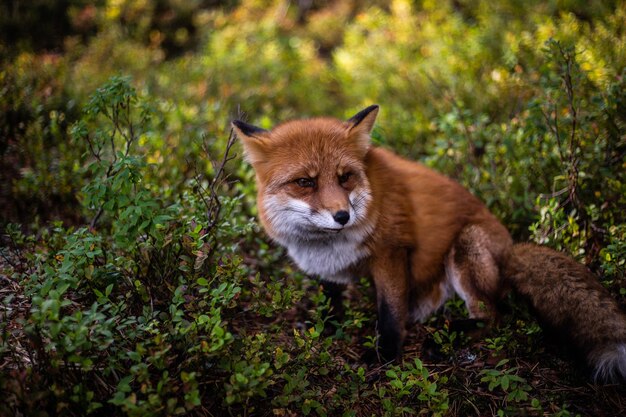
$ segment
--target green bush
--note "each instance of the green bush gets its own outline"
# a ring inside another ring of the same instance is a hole
[[[411,328],[402,363],[366,367],[360,356],[375,344],[375,294],[367,278],[347,290],[342,318],[327,314],[329,304],[315,279],[301,275],[256,224],[254,175],[229,131],[229,120],[243,117],[268,129],[287,118],[329,115],[344,118],[372,102],[382,106],[373,141],[454,177],[482,199],[519,240],[532,240],[567,252],[589,266],[623,305],[626,298],[626,142],[626,9],[621,2],[458,1],[286,2],[246,0],[219,7],[210,1],[109,1],[98,3],[65,2],[64,17],[70,24],[58,50],[36,48],[38,31],[16,45],[0,45],[0,230],[0,415],[314,415],[323,416],[420,415],[570,415],[619,414],[613,399],[624,395],[619,387],[588,387],[584,374],[552,348],[530,313],[512,296],[500,326],[481,338],[451,330],[450,321],[464,316],[462,303],[456,298],[424,325]]]

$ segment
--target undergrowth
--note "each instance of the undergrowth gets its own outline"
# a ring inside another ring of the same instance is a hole
[[[108,2],[101,8],[72,1],[72,18],[88,29],[67,35],[64,55],[0,48],[0,55],[11,63],[0,70],[1,141],[0,353],[0,415],[266,416],[545,415],[619,415],[626,410],[626,393],[622,386],[592,386],[576,358],[551,342],[520,299],[506,299],[501,324],[480,338],[452,329],[467,314],[460,299],[453,299],[431,319],[410,329],[402,362],[368,366],[360,358],[375,342],[375,297],[371,282],[364,278],[347,289],[342,318],[328,314],[329,304],[315,278],[303,276],[256,223],[254,175],[227,126],[232,117],[246,117],[266,128],[288,117],[326,114],[342,118],[367,104],[381,103],[381,118],[374,132],[374,141],[456,178],[484,201],[519,240],[531,240],[567,252],[590,267],[623,307],[626,299],[626,65],[623,3],[597,5],[592,11],[575,1],[560,10],[553,3],[530,2],[523,8],[515,2],[391,2],[389,6],[351,2],[306,7],[252,0],[215,9],[200,2],[170,5],[181,21],[163,19],[164,11],[138,2]]]

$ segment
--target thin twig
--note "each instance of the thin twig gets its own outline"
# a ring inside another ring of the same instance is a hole
[[[226,164],[231,160],[235,158],[235,155],[230,155],[231,149],[235,142],[236,138],[232,129],[231,129],[224,153],[221,161],[216,170],[213,180],[211,181],[209,189],[210,193],[210,197],[213,201],[212,209],[208,211],[207,216],[209,223],[209,228],[213,228],[218,220],[221,209],[221,204],[218,197],[217,189],[226,179],[224,172]],[[205,152],[209,151],[205,142],[204,147],[206,147]]]
[[[236,157],[231,151],[236,139],[233,131],[231,128],[225,150],[219,163],[215,161],[211,160],[209,147],[205,139],[202,144],[202,148],[211,162],[214,170],[213,178],[209,182],[208,188],[202,185],[202,175],[198,172],[197,165],[193,164],[195,172],[195,179],[199,190],[198,194],[202,200],[206,208],[207,228],[209,230],[213,229],[217,224],[221,210],[221,204],[218,191],[219,187],[226,181],[227,177],[225,170],[227,163]]]

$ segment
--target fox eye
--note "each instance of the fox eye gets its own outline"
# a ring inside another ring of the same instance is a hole
[[[310,188],[315,187],[316,184],[314,179],[310,178],[300,178],[296,180],[295,179],[296,184],[301,187],[304,188]]]
[[[339,183],[342,184],[346,183],[353,174],[348,172],[349,173],[345,173],[339,176]]]

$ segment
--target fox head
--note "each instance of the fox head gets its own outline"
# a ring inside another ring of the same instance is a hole
[[[282,244],[331,240],[362,232],[367,226],[368,209],[371,202],[371,191],[366,171],[365,158],[370,146],[370,133],[378,112],[378,106],[374,105],[363,110],[345,122],[330,118],[320,118],[290,121],[279,125],[268,131],[237,120],[232,122],[233,129],[243,143],[246,159],[255,169],[258,191],[257,200],[261,222],[270,236]]]

